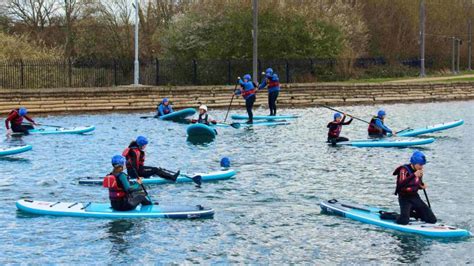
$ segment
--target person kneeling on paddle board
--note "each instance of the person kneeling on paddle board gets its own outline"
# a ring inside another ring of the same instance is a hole
[[[252,124],[253,122],[253,106],[256,100],[256,91],[257,85],[251,81],[251,77],[250,74],[246,74],[245,76],[244,74],[243,81],[239,76],[238,78],[238,82],[241,86],[240,90],[235,91],[235,95],[241,95],[245,99],[246,107],[249,119],[246,123],[248,124]]]
[[[12,133],[13,132],[18,133],[22,133],[26,135],[28,134],[28,130],[33,129],[34,129],[33,125],[37,125],[33,119],[28,116],[27,115],[28,112],[26,108],[20,107],[22,108],[12,110],[5,121],[5,125],[7,130],[7,135],[11,135]],[[23,123],[23,119],[25,119],[32,123],[32,125],[25,125],[21,123]],[[11,124],[11,128],[10,126],[9,124]]]
[[[329,128],[328,135],[328,142],[333,144],[334,145],[338,142],[344,141],[348,141],[349,139],[344,137],[340,137],[340,133],[342,130],[342,126],[345,125],[349,125],[353,120],[352,116],[349,121],[345,122],[346,114],[336,113],[334,115],[334,121],[328,123],[327,127]]]
[[[423,182],[423,167],[427,162],[424,154],[419,151],[415,151],[411,157],[410,164],[399,166],[392,174],[397,176],[395,195],[398,195],[398,199],[400,207],[400,215],[396,221],[399,224],[405,225],[409,223],[410,216],[421,220],[428,223],[436,223],[437,220],[430,207],[425,204],[418,194],[419,189],[425,189],[427,186]]]
[[[198,115],[191,120],[192,123],[200,123],[208,125],[213,124],[217,124],[217,121],[210,116],[207,112],[208,109],[206,105],[202,105],[199,107],[199,111]]]
[[[176,181],[177,177],[179,176],[180,172],[174,173],[158,167],[152,167],[144,165],[145,159],[145,152],[146,146],[148,142],[147,138],[143,136],[138,136],[135,141],[132,141],[128,147],[122,154],[127,160],[126,165],[128,175],[132,178],[137,178],[140,176],[146,178],[156,175],[169,180]]]
[[[377,116],[374,116],[371,120],[368,127],[368,135],[371,137],[383,137],[388,135],[386,134],[391,134],[392,136],[396,136],[396,133],[394,132],[384,124],[384,119],[386,115],[386,112],[382,109],[381,108],[378,112]]]
[[[164,98],[161,103],[157,106],[157,117],[163,116],[174,112],[171,104],[170,103],[168,98]]]
[[[277,112],[277,109],[276,102],[279,94],[280,88],[279,78],[277,74],[273,72],[273,68],[268,68],[264,74],[265,74],[264,78],[260,85],[258,86],[259,90],[264,88],[268,85],[268,101],[270,112],[270,116],[275,116]]]
[[[112,156],[112,164],[113,168],[112,172],[105,177],[103,181],[103,187],[107,187],[109,190],[109,198],[113,209],[119,211],[127,211],[134,210],[139,204],[146,205],[152,205],[152,203],[148,196],[144,194],[140,185],[142,185],[142,179],[138,178],[136,184],[130,184],[128,175],[123,172],[126,161],[125,157],[118,155]]]

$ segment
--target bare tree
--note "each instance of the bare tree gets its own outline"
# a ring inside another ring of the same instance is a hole
[[[58,7],[56,0],[8,0],[7,5],[7,11],[10,16],[14,21],[19,22],[25,25],[31,33],[35,34],[36,36],[48,26],[51,25],[56,12]]]

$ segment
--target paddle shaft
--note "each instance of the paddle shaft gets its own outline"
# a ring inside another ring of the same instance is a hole
[[[341,111],[325,105],[321,105],[321,106],[330,110],[331,110],[341,113],[345,113]],[[348,115],[351,117],[362,122],[364,122],[368,124],[369,124],[371,123],[367,121],[351,115]]]
[[[424,194],[427,201],[428,206],[431,210],[431,207],[429,199],[427,193],[425,189],[423,189]]]
[[[228,107],[226,115],[224,120],[224,124],[226,122],[228,115],[230,111],[231,105],[232,105],[235,94],[235,90],[237,89],[237,84],[236,84],[233,91],[230,103]]]

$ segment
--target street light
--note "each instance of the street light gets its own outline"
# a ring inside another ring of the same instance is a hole
[[[138,57],[139,53],[138,49],[139,50],[138,42],[139,42],[138,36],[139,26],[139,18],[138,13],[139,7],[138,0],[135,0],[134,9],[135,7],[135,34],[134,38],[135,50],[134,71],[134,85],[139,85],[139,59]]]

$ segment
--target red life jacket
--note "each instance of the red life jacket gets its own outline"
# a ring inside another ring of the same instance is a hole
[[[9,116],[13,114],[15,114],[14,118],[10,120],[11,124],[14,125],[21,125],[23,122],[24,117],[23,119],[23,117],[19,115],[19,109],[15,109],[10,112],[8,116]]]
[[[242,96],[245,98],[252,95],[256,93],[256,89],[254,87],[253,89],[245,91],[244,89],[242,92]]]
[[[381,119],[376,116],[374,116],[370,121],[368,128],[368,134],[371,135],[377,135],[384,134],[384,132],[382,128],[377,127],[375,123],[376,119]]]
[[[342,123],[336,124],[334,122],[330,122],[327,127],[329,128],[328,135],[328,137],[333,138],[338,138],[342,129]]]
[[[126,192],[124,191],[123,186],[119,178],[111,173],[105,177],[103,181],[103,187],[105,187],[109,189],[109,199],[114,200],[118,200],[122,199],[126,196]]]
[[[270,89],[275,87],[279,87],[280,86],[280,82],[278,81],[273,81],[273,80],[268,78],[266,82],[268,84],[268,88]]]
[[[131,147],[127,148],[126,148],[122,154],[122,156],[126,157],[127,161],[126,164],[126,168],[133,168],[137,170],[137,172],[140,167],[140,166],[144,166],[145,157],[145,153],[141,151],[138,147]],[[131,160],[132,156],[135,158],[136,165],[132,165],[133,161]]]
[[[396,195],[401,193],[406,194],[416,194],[419,189],[420,183],[420,179],[413,176],[412,178],[408,177],[402,182],[400,182],[400,172],[403,167],[407,170],[409,176],[413,175],[414,172],[409,163],[405,165],[400,166],[394,171],[393,175],[396,175],[397,177],[395,193],[394,194]],[[412,189],[410,191],[406,191],[407,187]]]

